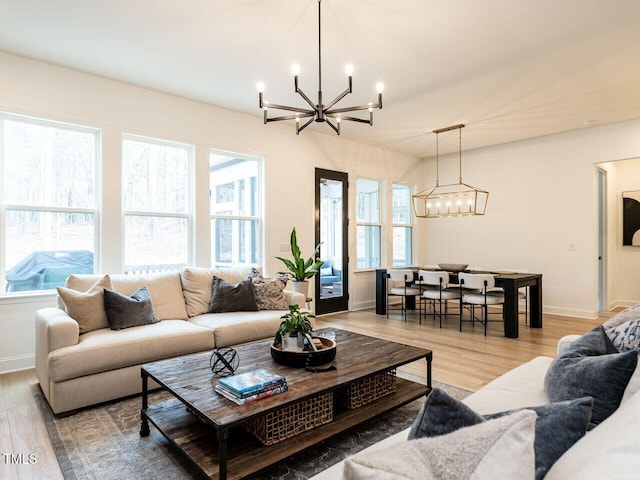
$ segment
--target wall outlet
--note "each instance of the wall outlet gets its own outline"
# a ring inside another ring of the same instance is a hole
[[[572,252],[576,251],[576,244],[574,243],[569,243],[568,247],[568,251]]]
[[[279,250],[282,254],[283,253],[289,252],[290,246],[287,244],[280,244]]]

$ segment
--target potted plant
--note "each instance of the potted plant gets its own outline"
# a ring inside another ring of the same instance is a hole
[[[310,319],[316,317],[308,311],[301,311],[299,305],[289,305],[289,312],[281,317],[283,319],[275,335],[274,343],[281,343],[283,351],[288,350],[302,351],[304,346],[304,341],[305,337],[311,339],[312,328]]]
[[[296,229],[294,227],[291,233],[290,240],[290,246],[293,259],[291,260],[280,257],[275,257],[283,262],[287,268],[289,272],[278,272],[286,274],[292,278],[292,287],[294,291],[308,295],[308,284],[307,280],[317,274],[324,262],[316,260],[321,244],[317,245],[311,257],[307,260],[303,259],[300,249],[297,242]]]

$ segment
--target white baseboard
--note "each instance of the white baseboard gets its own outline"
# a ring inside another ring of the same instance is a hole
[[[24,355],[9,357],[0,358],[0,374],[29,369],[35,368],[35,354],[27,354],[29,355]]]
[[[545,305],[543,311],[544,314],[573,317],[588,319],[598,319],[598,312],[591,310],[584,310],[567,308],[561,307],[557,307]]]
[[[370,301],[366,302],[360,302],[356,304],[352,305],[352,307],[350,310],[354,311],[367,309],[376,307],[375,306],[375,301]]]
[[[628,308],[638,304],[639,302],[635,300],[616,299],[610,302],[609,303],[608,308],[610,311],[615,309],[618,308]]]

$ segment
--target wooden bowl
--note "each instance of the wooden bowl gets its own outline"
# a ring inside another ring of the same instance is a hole
[[[272,357],[276,363],[283,365],[300,368],[307,366],[315,366],[325,364],[330,362],[335,358],[337,350],[337,345],[335,341],[331,339],[322,337],[312,337],[320,340],[325,347],[316,351],[304,351],[300,352],[294,351],[283,351],[280,344],[272,344],[270,349]]]
[[[464,271],[468,266],[468,264],[463,264],[443,263],[439,263],[438,266],[443,270],[455,273],[458,273]]]

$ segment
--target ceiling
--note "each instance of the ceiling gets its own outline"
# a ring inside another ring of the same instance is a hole
[[[463,149],[483,147],[640,117],[640,0],[456,0],[322,0],[322,87],[325,103],[346,88],[345,64],[354,64],[353,93],[341,101],[338,107],[376,102],[375,84],[384,81],[384,109],[375,112],[374,126],[344,122],[340,136],[421,158],[436,154],[434,129],[464,122]],[[301,64],[300,87],[314,100],[318,86],[317,0],[0,0],[0,50],[255,115],[261,124],[256,87],[258,80],[265,83],[265,100],[286,105],[306,106],[294,93],[290,65]],[[450,139],[440,136],[440,152],[457,151],[457,134]],[[311,129],[334,136],[327,125],[313,124],[301,136]]]

